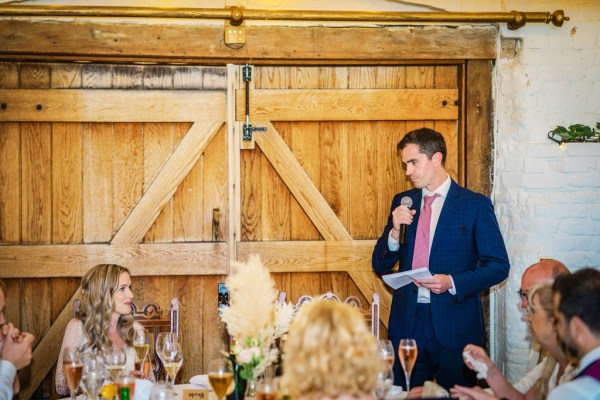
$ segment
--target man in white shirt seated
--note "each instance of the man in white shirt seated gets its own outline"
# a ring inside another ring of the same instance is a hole
[[[576,400],[591,400],[600,398],[600,270],[592,268],[584,268],[571,275],[561,275],[556,278],[553,287],[553,303],[559,337],[565,344],[569,350],[581,358],[575,378],[567,383],[560,385],[551,392],[547,400],[559,400],[563,399]]]

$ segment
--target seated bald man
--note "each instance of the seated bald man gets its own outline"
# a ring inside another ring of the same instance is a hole
[[[519,293],[521,300],[520,307],[524,310],[526,310],[529,304],[528,294],[530,289],[535,285],[544,281],[553,279],[560,274],[565,273],[570,273],[566,266],[560,261],[553,259],[541,259],[540,261],[531,265],[523,272]],[[544,357],[544,355],[540,355],[540,346],[536,343],[532,343],[532,347],[528,359],[527,371],[530,371],[534,369]]]

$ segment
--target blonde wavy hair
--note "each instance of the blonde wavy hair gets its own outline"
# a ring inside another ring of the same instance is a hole
[[[536,296],[539,300],[541,307],[545,312],[549,319],[553,320],[554,318],[552,296],[552,280],[546,280],[535,285],[530,289],[529,296],[530,306]],[[548,358],[542,371],[540,377],[534,386],[534,398],[538,400],[546,399],[548,394],[549,384],[552,375],[557,362],[557,361],[551,354],[547,353]]]
[[[340,302],[319,300],[301,307],[291,324],[287,340],[284,346],[284,372],[282,383],[292,398],[302,397],[306,399],[328,397],[334,398],[343,395],[358,397],[372,394],[377,382],[377,373],[381,362],[378,356],[376,339],[369,331],[364,318],[357,309]]]
[[[104,350],[113,346],[108,337],[108,329],[111,316],[115,309],[113,297],[119,286],[119,277],[123,272],[130,273],[127,268],[114,264],[99,264],[88,271],[81,280],[82,296],[79,318],[84,326],[84,332],[88,340],[83,349]],[[132,346],[135,333],[133,315],[123,315],[119,318],[117,330],[125,343]]]

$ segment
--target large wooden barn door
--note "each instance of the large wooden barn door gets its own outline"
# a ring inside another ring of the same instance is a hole
[[[185,336],[184,350],[188,355],[180,376],[185,381],[204,370],[209,360],[220,353],[223,340],[217,309],[217,287],[227,273],[228,169],[226,161],[229,143],[226,126],[226,67],[113,65],[105,64],[13,63],[0,64],[0,148],[0,277],[8,286],[6,314],[8,319],[36,336],[34,363],[22,375],[22,398],[50,398],[53,394],[53,371],[66,324],[73,314],[72,301],[77,297],[80,278],[89,268],[99,263],[114,262],[131,269],[136,303],[157,302],[168,312],[172,296],[180,299],[181,329]]]
[[[250,119],[255,126],[266,126],[267,132],[254,132],[254,143],[242,142],[240,160],[241,200],[241,242],[237,244],[238,258],[257,252],[276,275],[279,288],[289,294],[288,299],[294,301],[302,294],[319,294],[331,290],[343,296],[356,295],[370,302],[374,290],[382,295],[382,323],[387,325],[391,295],[371,269],[371,251],[386,222],[392,197],[396,193],[410,187],[396,153],[396,144],[407,131],[424,125],[442,132],[448,143],[448,158],[446,166],[451,176],[461,182],[459,171],[459,65],[435,66],[258,66],[254,68],[250,94]],[[237,120],[244,121],[244,92],[242,88],[237,94]]]

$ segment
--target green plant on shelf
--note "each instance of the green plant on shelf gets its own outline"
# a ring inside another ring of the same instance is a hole
[[[567,127],[562,126],[558,126],[554,129],[548,132],[548,137],[559,144],[567,142],[600,142],[600,122],[597,122],[595,128],[581,124],[574,124]]]

